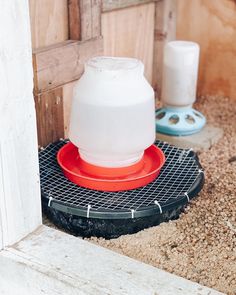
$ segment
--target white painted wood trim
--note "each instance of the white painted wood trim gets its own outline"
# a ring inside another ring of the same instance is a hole
[[[12,295],[27,294],[33,295],[44,294],[51,295],[66,294],[70,295],[79,294],[86,294],[95,295],[99,294],[106,295],[110,294],[115,295],[191,295],[218,295],[223,293],[213,290],[145,264],[88,242],[44,226],[34,233],[12,247],[8,248],[0,253],[0,295]]]
[[[37,140],[35,112],[33,94],[33,81],[32,58],[28,0],[1,1],[0,18],[0,98],[0,249],[14,243],[28,234],[41,224],[41,216],[40,193],[37,148]]]

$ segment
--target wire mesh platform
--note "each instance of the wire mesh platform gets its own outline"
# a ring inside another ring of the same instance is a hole
[[[94,235],[108,237],[114,237],[124,233],[130,233],[135,232],[143,228],[171,219],[178,217],[185,204],[201,190],[204,180],[204,175],[197,157],[193,151],[181,149],[160,141],[155,143],[164,153],[166,157],[166,162],[159,176],[156,180],[144,187],[128,191],[114,192],[107,192],[91,190],[77,186],[65,178],[61,169],[56,160],[56,155],[59,149],[68,141],[64,140],[49,145],[43,150],[39,152],[40,173],[43,207],[44,211],[51,220],[60,226],[75,234],[86,236]],[[112,234],[101,229],[105,225],[112,228]],[[126,224],[130,221],[130,225]]]

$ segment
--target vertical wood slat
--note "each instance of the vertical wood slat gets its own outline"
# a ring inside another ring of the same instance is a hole
[[[101,35],[101,0],[68,0],[69,22],[69,38],[73,40],[88,40],[97,37]]]
[[[38,140],[39,146],[45,146],[50,143],[60,139],[64,137],[64,121],[63,116],[64,118],[63,103],[63,91],[62,86],[53,90],[39,94],[35,96],[35,103],[37,118]]]
[[[61,42],[62,42],[68,39],[68,13],[67,0],[29,0],[29,7],[31,26],[31,35],[32,45],[33,49],[40,48]]]
[[[38,75],[40,71],[40,63],[39,56],[35,53],[33,56],[34,78],[34,89],[35,103],[37,115],[38,141],[40,146],[44,146],[64,136],[64,128],[63,85],[58,87],[57,83],[50,82],[48,86],[49,89],[44,89],[45,92],[41,93],[42,89],[38,79]],[[80,46],[78,41],[78,50],[71,53],[71,59],[74,59],[74,64],[78,64],[77,68],[72,64],[71,75],[68,79],[73,80],[78,71],[77,69],[82,67],[81,63],[82,61],[81,52],[86,46],[88,58],[90,57],[90,53],[91,51],[89,47],[92,46],[92,51],[97,50],[97,46],[93,46],[93,39],[101,35],[101,0],[67,0],[68,7],[69,33],[69,39],[85,41],[89,42]],[[63,67],[63,62],[67,55],[66,54],[68,47],[63,44],[58,45],[58,50],[62,52],[62,57],[58,62],[58,67]],[[55,59],[54,55],[49,56],[48,63],[52,63]],[[67,71],[68,73],[68,63],[65,63],[63,74]],[[57,76],[54,67],[52,71],[52,77]],[[50,54],[50,48],[42,49]],[[103,40],[98,40],[99,45]],[[101,54],[100,48],[97,54]],[[70,47],[69,42],[68,45]]]
[[[68,0],[68,10],[69,28],[69,39],[74,40],[79,40],[81,39],[81,35],[80,10],[80,6],[79,4],[80,0]]]
[[[70,117],[72,100],[74,88],[77,82],[78,81],[72,81],[74,82],[66,83],[63,87],[63,102],[64,120],[64,137],[67,138],[68,138],[69,134],[68,135],[69,127]]]
[[[111,56],[121,56],[138,58],[145,64],[145,76],[151,84],[152,80],[153,54],[154,34],[154,23],[155,3],[149,3],[147,4],[135,6],[124,9],[110,11],[102,14],[102,33],[104,41],[104,54]]]
[[[101,35],[101,17],[102,1],[100,0],[91,0],[91,10],[92,16],[91,14],[92,30],[92,34],[90,38],[94,38]]]
[[[158,97],[161,97],[162,69],[163,65],[163,51],[165,44],[169,41],[176,39],[176,9],[177,3],[176,5],[176,0],[163,0],[156,2],[155,15],[155,21],[154,44],[153,68],[153,86],[156,93]]]

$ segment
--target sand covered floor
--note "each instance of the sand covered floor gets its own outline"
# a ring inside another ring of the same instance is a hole
[[[224,135],[222,139],[208,151],[199,153],[200,161],[205,171],[206,182],[203,189],[197,198],[192,201],[178,220],[147,229],[132,235],[123,236],[119,238],[111,240],[107,240],[94,238],[88,239],[93,242],[123,254],[199,283],[229,294],[236,294],[236,102],[227,98],[211,97],[202,98],[199,99],[196,107],[206,115],[208,122],[220,127],[224,129]]]

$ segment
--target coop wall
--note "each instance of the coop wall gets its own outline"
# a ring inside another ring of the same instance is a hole
[[[172,16],[174,15],[174,4],[176,0],[119,0],[114,1],[106,0],[29,0],[30,8],[32,42],[33,52],[34,82],[34,93],[37,116],[38,135],[39,145],[44,146],[51,142],[68,136],[68,128],[73,87],[83,71],[83,63],[89,58],[96,55],[123,56],[134,57],[142,60],[145,66],[145,76],[158,92],[160,87],[161,66],[157,65],[162,61],[162,48],[169,36],[175,35],[175,29],[168,28],[169,10],[173,9]],[[171,22],[176,23],[171,16]],[[167,34],[172,30],[174,34]]]
[[[236,79],[236,1],[234,0],[177,0],[177,39],[196,41],[200,44],[201,52],[198,88],[198,95],[205,95],[209,94],[213,95],[222,95],[227,96],[233,99],[236,99],[236,86],[235,88]]]
[[[175,38],[196,41],[201,45],[201,52],[198,89],[198,95],[212,94],[216,95],[220,94],[236,98],[236,90],[234,86],[236,79],[236,46],[234,41],[236,34],[235,20],[236,8],[235,1],[227,0],[216,1],[200,0],[113,0],[29,0],[30,8],[34,74],[34,93],[37,116],[38,135],[39,145],[44,146],[51,142],[68,136],[68,128],[73,87],[83,72],[83,63],[89,58],[96,55],[127,56],[134,57],[141,59],[145,66],[145,75],[154,88],[159,98],[161,94],[162,62],[163,48],[166,42]]]

